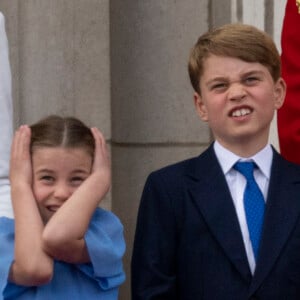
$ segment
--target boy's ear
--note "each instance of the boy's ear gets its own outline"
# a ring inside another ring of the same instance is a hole
[[[279,78],[275,85],[274,94],[275,108],[278,109],[283,105],[285,99],[286,93],[286,84],[283,78]]]
[[[201,95],[199,95],[196,91],[194,94],[194,102],[196,110],[198,114],[202,121],[208,122],[208,115],[206,107],[202,99]]]

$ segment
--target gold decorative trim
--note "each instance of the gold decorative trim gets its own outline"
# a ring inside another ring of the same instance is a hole
[[[298,12],[300,15],[300,0],[296,0],[296,5],[298,8]]]

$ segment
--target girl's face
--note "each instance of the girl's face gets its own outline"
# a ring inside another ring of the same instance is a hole
[[[92,158],[84,148],[74,148],[70,149],[61,147],[48,148],[48,147],[35,148],[32,155],[33,179],[33,192],[39,208],[43,221],[46,223],[51,217],[60,207],[73,193],[90,174],[92,169]]]

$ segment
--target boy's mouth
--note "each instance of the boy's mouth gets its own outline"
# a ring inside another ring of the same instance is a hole
[[[249,108],[242,108],[238,109],[235,109],[230,112],[230,116],[233,117],[238,117],[245,116],[251,113],[252,110]]]

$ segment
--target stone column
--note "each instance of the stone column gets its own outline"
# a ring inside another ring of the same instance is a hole
[[[147,176],[151,171],[168,164],[199,154],[208,144],[210,140],[210,134],[206,125],[199,120],[194,109],[193,98],[193,91],[190,85],[187,70],[187,63],[190,49],[200,34],[208,29],[208,1],[191,0],[183,1],[130,1],[116,0],[111,2],[110,12],[111,22],[111,60],[112,132],[113,176],[113,209],[121,219],[124,225],[127,244],[127,251],[125,259],[125,266],[127,274],[127,281],[121,290],[120,299],[130,299],[130,263],[137,211],[143,187]]]

